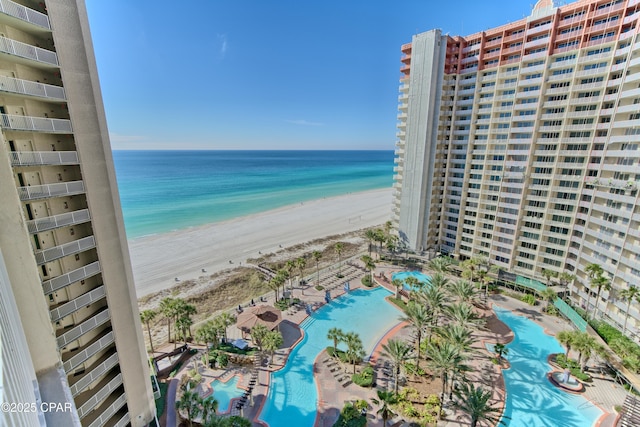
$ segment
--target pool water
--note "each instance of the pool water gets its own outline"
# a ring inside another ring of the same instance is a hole
[[[229,405],[232,399],[239,398],[243,395],[244,391],[238,387],[239,376],[235,375],[232,378],[225,382],[219,380],[215,380],[210,383],[213,390],[213,395],[211,396],[218,401],[218,412],[228,412],[230,409]]]
[[[399,323],[400,311],[383,299],[392,293],[380,286],[371,290],[358,289],[333,300],[316,311],[300,325],[304,333],[304,337],[292,351],[284,368],[271,375],[267,400],[259,418],[272,427],[312,427],[316,419],[318,408],[322,409],[323,405],[319,400],[316,384],[313,375],[313,364],[319,353],[333,343],[326,338],[329,328],[337,327],[346,332],[358,332],[368,356],[372,353],[377,342],[392,328]]]
[[[403,281],[409,277],[415,277],[421,283],[429,283],[431,278],[423,273],[418,271],[408,271],[406,272],[400,272],[392,274],[392,280],[397,279]],[[411,287],[406,284],[403,286],[405,290],[412,290]]]
[[[545,427],[552,426],[575,427],[592,427],[603,413],[598,407],[580,395],[571,394],[554,387],[547,378],[547,373],[552,370],[546,359],[553,353],[560,353],[566,351],[555,338],[546,334],[540,325],[522,316],[517,315],[508,310],[495,306],[494,311],[499,319],[507,325],[515,334],[514,340],[506,346],[509,352],[505,357],[512,367],[503,371],[507,397],[504,414],[507,418],[503,421],[510,427]]]

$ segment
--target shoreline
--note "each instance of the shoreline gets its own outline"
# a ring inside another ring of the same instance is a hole
[[[391,198],[392,188],[385,188],[308,201],[228,220],[136,238],[128,241],[137,295],[139,298],[149,294],[167,289],[184,280],[196,279],[205,274],[209,275],[245,263],[246,259],[258,257],[260,252],[269,253],[331,235],[341,234],[385,223],[391,217]]]

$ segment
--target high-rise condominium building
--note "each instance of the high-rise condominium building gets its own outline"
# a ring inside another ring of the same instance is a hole
[[[598,313],[623,327],[628,305],[619,292],[633,285],[640,286],[640,209],[638,190],[640,183],[640,0],[581,0],[556,8],[551,0],[539,0],[528,18],[467,36],[449,36],[435,30],[413,36],[411,43],[403,45],[395,184],[394,217],[401,242],[412,250],[447,253],[465,259],[479,256],[504,269],[529,278],[542,278],[543,269],[574,274],[577,278],[571,292],[577,304],[594,309],[598,289],[590,286],[586,266],[598,263],[611,280],[612,290],[601,289]],[[631,302],[627,329],[638,331],[640,320],[637,301]]]
[[[155,409],[149,368],[143,340],[107,129],[85,6],[83,0],[0,0],[0,338],[0,365],[1,401],[19,406],[3,406],[0,424],[20,426],[42,425],[57,426],[143,426],[155,422]],[[17,412],[5,412],[5,408],[16,408]]]

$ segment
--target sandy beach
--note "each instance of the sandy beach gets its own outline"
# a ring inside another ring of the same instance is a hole
[[[138,297],[169,288],[177,283],[175,277],[180,280],[195,279],[204,274],[203,269],[209,274],[246,263],[246,259],[259,257],[259,252],[265,253],[274,252],[283,247],[291,246],[327,236],[349,232],[364,228],[382,224],[390,219],[392,188],[348,194],[348,195],[316,200],[222,222],[129,240],[129,247]]]

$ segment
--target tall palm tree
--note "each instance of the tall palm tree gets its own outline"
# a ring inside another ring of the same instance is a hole
[[[369,273],[369,282],[371,286],[372,286],[374,282],[373,279],[373,272],[376,266],[376,265],[372,257],[367,255],[362,255],[361,260],[364,264],[365,268]]]
[[[559,332],[556,336],[556,338],[560,343],[566,347],[566,357],[568,360],[571,349],[576,337],[576,331],[563,330]]]
[[[431,286],[426,288],[418,294],[418,298],[427,308],[431,313],[431,323],[432,327],[437,327],[440,315],[444,312],[449,303],[449,300],[444,288],[440,288]]]
[[[422,288],[433,288],[438,290],[443,291],[449,286],[449,280],[444,274],[440,273],[435,273],[429,280]]]
[[[418,279],[414,276],[409,276],[404,279],[404,283],[409,291],[412,298],[415,297],[415,294],[419,288],[420,283]]]
[[[392,279],[392,284],[395,288],[395,299],[399,299],[400,297],[400,290],[404,287],[404,283],[402,280],[398,279]]]
[[[445,342],[449,343],[458,349],[462,353],[471,352],[474,341],[471,330],[467,326],[450,323],[436,329],[436,333]]]
[[[579,332],[575,337],[573,344],[574,348],[579,352],[578,362],[580,366],[581,371],[584,372],[588,361],[594,353],[606,358],[605,347],[598,343],[594,337],[585,332]]]
[[[548,287],[539,293],[542,298],[546,303],[545,311],[548,311],[549,309],[550,304],[554,302],[557,298],[557,293],[551,288]]]
[[[191,427],[193,426],[193,419],[197,417],[200,412],[202,400],[197,392],[189,390],[185,390],[182,395],[180,399],[175,403],[178,410],[183,410],[186,412],[188,425]]]
[[[576,279],[576,276],[568,272],[563,272],[558,276],[558,280],[561,286],[569,287],[569,291],[570,295],[572,293],[571,291],[571,287],[568,286]]]
[[[347,347],[345,353],[345,357],[347,361],[353,365],[353,373],[356,374],[356,364],[360,363],[365,355],[366,354],[364,348],[363,344],[358,334],[354,332],[349,332],[344,335],[344,341]]]
[[[225,343],[227,340],[227,328],[232,325],[236,322],[236,317],[231,314],[227,312],[224,312],[216,318],[221,330],[223,331],[223,336]]]
[[[365,237],[368,241],[368,248],[369,255],[371,258],[372,250],[372,245],[374,240],[376,236],[375,231],[374,229],[369,229],[365,231]]]
[[[483,323],[483,322],[475,312],[472,306],[467,303],[454,303],[444,308],[445,314],[452,322],[456,324],[473,328],[477,327]]]
[[[394,390],[396,394],[398,393],[399,381],[399,377],[405,364],[413,358],[412,349],[406,342],[396,339],[390,339],[387,343],[382,345],[382,355],[390,359],[394,367],[393,374],[394,372]]]
[[[468,281],[464,280],[459,280],[449,285],[448,290],[449,294],[455,298],[459,302],[473,303],[473,302],[477,301],[478,295],[478,290],[473,284]]]
[[[163,315],[167,321],[168,335],[168,342],[171,342],[171,325],[173,320],[176,307],[176,300],[171,297],[166,297],[161,300],[159,305],[160,311]]]
[[[377,405],[381,405],[380,409],[376,413],[381,416],[383,423],[383,427],[387,427],[387,421],[395,415],[390,406],[397,403],[397,396],[392,392],[378,389],[377,394],[378,398],[372,398],[372,403]]]
[[[543,268],[541,272],[546,281],[547,285],[547,286],[551,286],[551,279],[553,278],[557,278],[559,274],[557,271],[546,269]]]
[[[419,368],[420,360],[421,343],[423,334],[425,329],[431,322],[432,315],[429,312],[423,305],[410,301],[406,307],[404,315],[400,320],[407,322],[414,328],[416,336],[416,367]]]
[[[603,269],[600,265],[595,263],[590,263],[585,269],[591,285],[593,286],[598,277],[602,277],[604,273]],[[586,289],[588,295],[586,309],[588,315],[590,303],[591,293],[591,289],[590,287]]]
[[[625,319],[623,329],[623,335],[625,335],[631,302],[634,300],[638,301],[640,297],[640,289],[634,285],[630,285],[629,288],[625,289],[620,292],[620,297],[627,302],[627,308],[625,312]]]
[[[269,351],[271,356],[270,360],[272,361],[274,356],[275,351],[283,345],[283,338],[282,334],[278,331],[269,331],[265,336],[262,341],[263,348],[267,351]]]
[[[337,242],[334,247],[335,252],[338,257],[339,269],[338,276],[342,277],[341,269],[342,270],[341,256],[344,250],[344,243],[340,242]]]
[[[303,280],[304,282],[304,272],[306,265],[306,260],[304,257],[300,257],[295,260],[296,267],[298,270],[300,276],[299,281],[300,279],[300,286]]]
[[[317,275],[317,285],[320,285],[319,266],[319,262],[322,257],[322,253],[319,251],[313,251],[312,256],[315,262]]]
[[[218,323],[214,320],[209,320],[202,324],[196,331],[196,340],[199,342],[205,343],[209,349],[209,344],[213,344],[214,348],[218,346],[219,342],[219,335],[221,331]]]
[[[154,353],[153,342],[151,333],[150,328],[150,322],[156,317],[158,313],[154,310],[148,309],[150,310],[143,310],[140,314],[141,322],[145,324],[147,329],[149,340],[152,355]]]
[[[193,321],[190,316],[185,314],[179,317],[175,325],[178,332],[180,336],[183,340],[186,346],[187,343],[187,339],[189,335],[189,330],[193,323]],[[174,347],[177,346],[177,338],[174,344]]]
[[[337,353],[337,347],[340,342],[344,340],[345,334],[343,330],[335,327],[334,327],[328,330],[327,338],[330,340],[333,340],[334,346],[333,346],[336,351],[334,354],[335,356]]]
[[[609,278],[603,275],[602,275],[594,279],[593,283],[597,288],[597,293],[596,300],[594,308],[593,317],[596,317],[598,308],[598,304],[600,299],[600,294],[603,287],[607,291],[611,291],[611,282]]]
[[[454,406],[469,416],[471,420],[470,427],[476,427],[480,421],[486,421],[492,424],[505,424],[500,418],[501,409],[492,407],[489,402],[492,395],[491,391],[485,391],[480,387],[476,388],[474,384],[468,384],[464,383],[459,389],[454,391],[456,398]]]
[[[276,278],[277,276],[272,277],[267,283],[267,286],[269,289],[274,291],[274,295],[275,301],[279,301],[279,294],[280,284]]]
[[[451,258],[444,256],[440,256],[430,260],[427,266],[430,270],[436,273],[445,274],[449,272],[451,268],[452,262]]]
[[[282,293],[283,299],[285,296],[286,288],[286,284],[289,279],[290,281],[290,275],[288,271],[284,268],[278,270],[275,277],[277,282],[282,286]]]
[[[293,272],[296,268],[296,265],[294,260],[288,260],[285,264],[284,269],[288,274],[288,278],[290,291],[293,291],[293,287],[292,282]]]
[[[438,344],[427,344],[427,351],[428,367],[435,375],[441,377],[442,385],[441,400],[443,400],[446,393],[446,388],[449,378],[454,372],[468,369],[464,363],[464,358],[457,347],[447,342],[443,342]]]
[[[468,278],[472,283],[474,282],[475,274],[479,269],[479,262],[478,258],[472,258],[461,262],[461,266],[463,270],[462,275],[463,278]]]
[[[252,339],[258,346],[261,352],[263,349],[265,336],[266,337],[270,330],[265,326],[261,324],[256,324],[251,330],[250,332]]]
[[[378,244],[378,251],[377,249],[378,254],[378,258],[380,258],[382,250],[382,246],[386,239],[386,235],[382,229],[375,229],[374,234],[374,239]]]
[[[219,402],[212,396],[202,400],[201,405],[200,411],[202,422],[205,426],[211,418],[215,417],[219,407]]]

